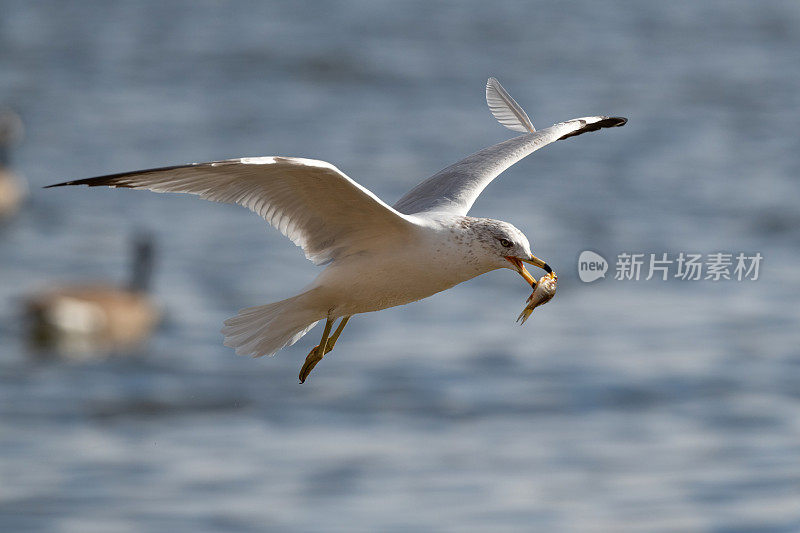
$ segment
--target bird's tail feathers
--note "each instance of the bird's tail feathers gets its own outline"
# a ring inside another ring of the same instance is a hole
[[[221,331],[225,337],[224,345],[235,348],[237,355],[250,355],[254,357],[273,355],[285,346],[293,344],[317,324],[319,317],[304,305],[305,296],[309,293],[302,293],[297,296],[273,303],[240,310],[237,315],[226,320]]]

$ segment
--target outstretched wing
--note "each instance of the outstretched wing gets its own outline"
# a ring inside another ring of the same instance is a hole
[[[318,265],[365,249],[373,238],[392,232],[407,231],[413,223],[329,163],[317,160],[283,157],[256,157],[235,159],[145,170],[65,182],[49,186],[78,185],[119,187],[194,194],[211,201],[240,204],[255,212],[304,250],[306,257]]]
[[[477,198],[486,186],[501,173],[509,167],[540,148],[558,140],[605,128],[622,126],[627,122],[627,118],[617,117],[594,116],[579,118],[556,124],[545,129],[522,135],[484,149],[442,170],[406,193],[393,207],[399,212],[409,214],[428,212],[444,212],[465,216]]]
[[[609,127],[622,126],[627,122],[627,118],[597,116],[579,118],[557,124],[543,130],[536,131],[528,115],[494,77],[488,79],[486,87],[486,99],[490,110],[499,123],[514,131],[526,132],[526,134],[484,149],[444,169],[415,187],[403,196],[394,206],[397,211],[408,214],[431,212],[444,212],[465,216],[477,198],[486,186],[503,171],[540,148],[558,140]]]

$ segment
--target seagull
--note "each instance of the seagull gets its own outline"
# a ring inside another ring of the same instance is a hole
[[[628,120],[622,117],[592,116],[573,119],[537,131],[526,113],[494,78],[487,79],[486,99],[493,116],[505,127],[523,134],[479,151],[451,165],[416,186],[391,207],[330,163],[318,160],[280,156],[248,157],[135,171],[58,183],[47,187],[71,185],[104,186],[193,194],[211,201],[239,204],[255,212],[300,247],[310,261],[326,268],[298,294],[278,302],[243,309],[223,323],[224,344],[240,355],[265,356],[295,343],[319,322],[325,320],[320,343],[310,351],[298,376],[302,384],[316,364],[333,349],[350,317],[414,302],[496,269],[509,268],[520,274],[532,287],[536,282],[523,264],[527,263],[551,272],[549,264],[533,255],[527,238],[519,229],[504,221],[466,215],[484,188],[507,168],[549,143],[605,128],[623,126]]]

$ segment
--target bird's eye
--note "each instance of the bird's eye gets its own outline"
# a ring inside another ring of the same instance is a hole
[[[503,247],[510,248],[513,244],[512,242],[506,239],[500,239],[500,243]]]

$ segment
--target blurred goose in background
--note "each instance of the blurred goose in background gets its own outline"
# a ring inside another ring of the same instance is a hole
[[[154,245],[150,236],[139,236],[134,239],[132,250],[132,271],[128,286],[117,286],[99,283],[56,286],[32,296],[26,301],[26,310],[31,323],[30,338],[35,347],[42,348],[53,348],[65,355],[74,356],[84,356],[99,352],[108,352],[129,349],[148,338],[160,320],[161,313],[147,293],[153,268]]]
[[[17,212],[27,192],[27,187],[24,181],[10,169],[10,156],[11,146],[22,139],[24,129],[20,117],[14,112],[7,110],[0,110],[0,219],[9,217]]]

